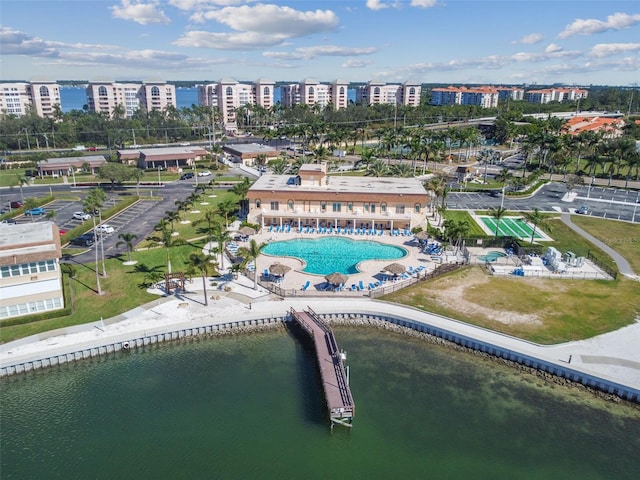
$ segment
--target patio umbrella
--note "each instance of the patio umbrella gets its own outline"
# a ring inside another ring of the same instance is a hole
[[[414,235],[416,239],[420,240],[421,241],[427,240],[429,238],[429,234],[425,231],[422,231],[418,232]]]
[[[325,278],[330,284],[337,285],[346,284],[347,280],[348,280],[348,276],[345,275],[338,272],[336,272],[325,276]]]
[[[388,272],[393,275],[396,276],[401,274],[405,272],[407,268],[403,265],[398,263],[393,263],[389,265],[387,265],[384,269],[384,271]]]
[[[278,263],[274,263],[276,264],[272,264],[269,268],[269,272],[274,275],[279,276],[284,276],[287,272],[291,270],[291,267]]]
[[[247,236],[256,234],[256,230],[254,228],[247,226],[243,226],[238,230],[240,234]]]

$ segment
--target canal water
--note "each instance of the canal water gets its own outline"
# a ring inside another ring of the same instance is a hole
[[[2,380],[0,392],[0,468],[3,480],[35,478],[83,478],[322,479],[338,477],[352,479],[471,479],[635,479],[640,469],[640,408],[603,401],[584,391],[546,384],[536,377],[487,359],[388,332],[341,327],[335,330],[339,346],[346,350],[356,411],[353,431],[340,427],[329,430],[313,354],[283,330],[151,346],[138,350]]]

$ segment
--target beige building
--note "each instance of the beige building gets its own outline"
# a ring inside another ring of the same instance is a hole
[[[266,109],[273,107],[274,103],[274,96],[275,82],[267,79],[260,79],[252,84],[243,84],[231,78],[225,78],[216,83],[198,86],[198,104],[217,108],[216,121],[221,123],[224,131],[232,134],[238,131],[237,122],[238,109],[247,105],[257,105]],[[246,109],[246,114],[250,114],[250,109]]]
[[[153,148],[132,149],[118,150],[116,154],[119,162],[130,165],[137,165],[138,168],[145,169],[154,169],[158,168],[176,171],[185,167],[192,167],[196,161],[206,158],[207,152],[204,148],[196,146],[181,146],[177,147]]]
[[[277,149],[266,145],[252,143],[248,144],[239,144],[227,145],[222,148],[223,152],[229,156],[234,163],[242,163],[243,165],[252,167],[258,165],[263,159],[265,164],[270,161],[279,157],[279,153]]]
[[[357,92],[357,103],[368,105],[377,104],[391,104],[400,105],[419,106],[421,98],[421,84],[416,82],[408,81],[403,84],[391,84],[387,85],[385,82],[371,81],[364,85],[359,86]]]
[[[312,79],[306,79],[299,83],[281,86],[282,104],[287,107],[291,107],[297,104],[305,104],[311,106],[318,105],[321,109],[331,105],[336,109],[346,108],[348,104],[348,82],[343,80],[336,80],[328,84],[324,84]]]
[[[262,175],[250,188],[247,195],[249,206],[248,221],[265,226],[272,225],[297,229],[308,227],[318,229],[323,228],[368,229],[377,231],[407,229],[425,225],[429,197],[420,179],[410,178],[327,176],[327,163],[302,165],[297,175]]]
[[[168,106],[177,107],[175,86],[164,82],[124,83],[109,81],[90,82],[86,88],[87,101],[89,110],[99,113],[103,113],[112,116],[117,106],[122,106],[125,116],[130,118],[138,110],[142,108],[148,112],[153,110],[162,111]]]
[[[50,158],[43,161],[38,161],[36,165],[38,176],[43,177],[49,176],[60,177],[73,174],[75,172],[80,172],[84,167],[93,174],[102,166],[108,162],[103,155],[91,155],[89,156],[66,157],[54,158]]]
[[[57,109],[61,109],[60,87],[56,82],[50,81],[34,82],[0,83],[0,115],[6,115],[11,114],[19,117],[25,114],[31,110],[40,117],[52,118]]]
[[[64,308],[64,301],[61,274],[59,260],[61,256],[60,234],[57,226],[51,221],[19,224],[0,225],[0,299],[0,319],[20,316]]]

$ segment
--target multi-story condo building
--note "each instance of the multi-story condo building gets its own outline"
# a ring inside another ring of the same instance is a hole
[[[366,84],[358,87],[356,99],[357,103],[368,105],[377,104],[390,104],[416,106],[420,106],[421,92],[421,83],[408,81],[401,85],[397,84],[393,84],[387,85],[385,82],[371,81]]]
[[[274,94],[275,82],[267,79],[260,79],[252,84],[244,84],[229,78],[224,78],[217,83],[198,85],[198,104],[217,108],[216,124],[219,120],[225,132],[233,133],[238,130],[237,123],[238,110],[246,105],[258,105],[267,109],[274,105]],[[246,114],[250,114],[248,109]]]
[[[391,178],[327,176],[327,163],[302,165],[297,175],[263,175],[251,186],[247,194],[249,205],[248,221],[263,226],[275,225],[299,229],[303,227],[337,229],[365,228],[380,231],[411,228],[425,225],[429,196],[421,181],[415,178]]]
[[[49,221],[8,225],[0,225],[0,299],[0,319],[21,316],[49,310],[60,309],[64,307],[62,280],[59,261],[61,254],[60,236],[58,228],[54,223]]]
[[[499,100],[507,100],[520,101],[524,100],[525,91],[524,88],[503,86],[499,86],[495,88],[498,92],[498,96]]]
[[[434,88],[432,91],[431,105],[478,105],[484,108],[493,108],[498,106],[499,92],[495,87],[491,87],[485,86],[468,88],[464,86],[458,87],[451,86],[444,88]]]
[[[60,87],[56,82],[50,81],[38,81],[35,82],[0,83],[0,115],[12,115],[21,116],[30,111],[41,117],[52,118],[57,109],[61,109]]]
[[[588,96],[588,90],[576,88],[551,88],[547,89],[530,90],[526,92],[526,100],[531,103],[545,104],[554,101],[558,102],[579,100]]]
[[[161,111],[170,105],[176,107],[176,99],[175,86],[165,82],[123,83],[108,81],[90,82],[86,88],[87,101],[89,110],[99,113],[104,113],[112,117],[117,107],[123,107],[125,116],[130,118],[140,108],[150,111],[156,110]]]
[[[338,79],[328,84],[323,84],[315,80],[309,79],[305,79],[299,83],[286,85],[281,86],[282,100],[283,106],[290,107],[297,104],[305,104],[311,106],[318,105],[321,109],[331,105],[336,109],[346,108],[348,104],[348,82]]]

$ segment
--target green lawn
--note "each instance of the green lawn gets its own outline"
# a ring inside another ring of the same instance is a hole
[[[451,210],[446,210],[443,215],[446,220],[450,220],[458,222],[465,222],[469,225],[469,229],[468,236],[473,238],[478,237],[484,237],[487,235],[484,231],[471,216],[467,211]]]

